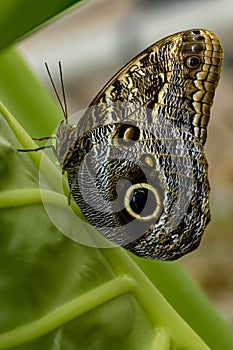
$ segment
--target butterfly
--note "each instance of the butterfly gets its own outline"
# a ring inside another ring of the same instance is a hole
[[[56,152],[62,171],[67,173],[71,194],[88,221],[109,240],[142,257],[165,260],[174,260],[197,248],[205,228],[210,221],[208,167],[204,151],[211,106],[220,75],[223,58],[223,49],[218,39],[211,31],[200,29],[192,29],[171,35],[150,46],[124,66],[104,87],[94,99],[77,124],[72,124],[67,117],[59,126],[56,136]]]

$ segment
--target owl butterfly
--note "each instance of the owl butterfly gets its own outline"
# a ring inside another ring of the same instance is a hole
[[[133,59],[110,80],[91,103],[78,124],[71,124],[67,118],[59,126],[56,137],[56,151],[62,170],[67,173],[71,194],[89,222],[108,239],[141,257],[165,260],[174,260],[195,249],[199,245],[204,229],[210,220],[209,197],[208,167],[203,148],[206,140],[210,111],[220,74],[223,57],[223,50],[217,37],[208,30],[195,29],[177,33],[159,41],[148,48]]]

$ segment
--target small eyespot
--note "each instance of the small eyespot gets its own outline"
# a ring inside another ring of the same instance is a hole
[[[116,143],[120,145],[124,145],[128,144],[128,145],[132,144],[132,141],[138,141],[140,137],[140,130],[137,126],[128,124],[119,124],[116,129],[116,130],[112,136]]]
[[[121,138],[123,138],[125,140],[131,140],[136,141],[138,140],[140,135],[140,131],[138,127],[133,125],[130,125],[124,124],[120,127],[118,137]]]
[[[187,68],[194,69],[198,67],[200,65],[201,61],[199,57],[197,56],[189,56],[185,58],[184,63]]]
[[[200,30],[192,30],[191,33],[192,34],[196,35],[200,34]]]
[[[150,154],[146,153],[142,153],[140,156],[140,161],[142,162],[142,166],[145,167],[145,166],[151,168],[155,168],[156,164],[155,163],[155,157]]]
[[[205,41],[205,37],[203,36],[199,36],[198,35],[197,40],[201,41]]]

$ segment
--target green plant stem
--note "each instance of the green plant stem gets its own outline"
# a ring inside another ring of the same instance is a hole
[[[56,167],[50,160],[46,155],[43,155],[43,164],[44,165],[40,166],[42,157],[42,151],[32,151],[28,153],[31,159],[37,168],[37,169],[41,171],[44,177],[48,180],[50,184],[55,190],[59,191],[61,187],[60,185],[62,180],[62,186],[64,190],[68,195],[69,191],[69,187],[67,181],[64,177],[61,178],[61,174]],[[23,147],[23,148],[36,150],[38,147],[37,145],[26,131],[17,121],[4,105],[0,101],[0,112],[4,117],[8,123],[11,129]]]
[[[59,206],[67,208],[67,197],[53,191],[45,190],[41,190],[38,188],[28,188],[26,189],[20,189],[2,192],[0,192],[0,208],[7,208],[11,207],[29,205],[39,203],[43,202],[42,201],[42,196],[46,199],[48,203],[52,203]]]
[[[134,291],[134,295],[146,312],[154,326],[168,327],[171,332],[173,338],[179,343],[180,339],[182,339],[184,345],[190,344],[190,348],[198,350],[197,343],[200,349],[208,349],[208,348],[199,337],[178,315],[166,301],[150,281],[146,277],[137,266],[129,257],[123,249],[117,248],[112,249],[102,249],[102,252],[117,275],[127,274],[132,276],[137,282],[137,286]],[[45,158],[45,162],[43,161],[40,165],[41,155],[32,151],[30,155],[32,160],[41,171],[46,178],[55,188],[59,188],[60,176],[61,176],[56,168],[49,159]],[[25,148],[35,148],[34,143],[26,132],[17,122],[11,114],[1,103],[0,106],[0,110],[7,120],[15,135]],[[183,331],[188,328],[188,332]],[[168,314],[170,315],[168,319]]]
[[[150,261],[147,259],[141,259],[135,256],[131,255],[133,259],[139,267],[166,298],[170,304],[174,307],[179,314],[205,341],[210,347],[212,349],[219,350],[217,349],[231,350],[233,342],[233,333],[231,327],[224,321],[201,288],[187,274],[180,264],[176,262]]]
[[[169,350],[171,346],[170,338],[168,332],[161,328],[157,328],[155,331],[156,335],[155,341],[152,348],[154,350]]]
[[[126,253],[121,251],[118,249],[103,249],[102,252],[109,264],[118,275],[124,274],[128,274],[134,277],[134,278],[137,283],[134,293],[136,298],[143,308],[153,324],[169,330],[170,335],[180,347],[196,350],[202,349],[205,350],[209,349],[209,348],[196,333],[192,330],[163,297],[160,293],[144,274],[140,269]]]
[[[126,276],[122,276],[108,282],[63,305],[45,316],[35,321],[7,332],[0,334],[0,349],[7,349],[14,346],[19,345],[25,342],[28,342],[34,339],[42,336],[61,326],[75,318],[97,307],[118,296],[129,292],[133,290],[135,284],[133,280]]]
[[[102,253],[108,261],[117,275],[125,274],[132,275],[135,281],[141,281],[135,290],[135,296],[142,306],[149,317],[152,324],[163,327],[169,319],[169,333],[172,328],[171,335],[178,341],[183,338],[187,324],[178,317],[173,309],[169,306],[154,287],[136,265],[132,261],[122,248],[115,248],[113,249],[102,249]],[[40,165],[41,157],[40,152],[30,152],[29,154],[33,162],[49,182],[52,187],[59,192],[61,185],[61,175],[52,162],[46,158]],[[25,148],[36,148],[37,146],[31,138],[21,126],[13,117],[1,103],[0,106],[0,111],[8,122],[16,136]],[[190,348],[194,349],[198,348],[205,349],[207,348],[197,335],[191,330],[191,334],[195,335],[190,336],[190,329],[189,329],[186,341],[190,344]],[[162,271],[157,274],[159,275],[158,280],[163,279],[167,279],[166,274],[166,269],[168,265],[164,263],[158,264]],[[178,273],[176,268],[179,267],[175,264],[168,267],[172,275],[180,274]],[[36,193],[37,198],[25,199],[29,201],[31,200],[40,201],[39,197],[39,193]],[[65,192],[69,194],[69,189],[66,180],[64,179],[65,182],[64,187],[66,188]],[[187,281],[184,277],[180,284],[187,285]],[[229,338],[225,339],[229,349],[230,336]],[[51,194],[53,198],[50,200],[52,201],[56,199],[56,195]],[[156,274],[156,263],[152,274]],[[187,286],[188,290],[192,293],[192,288]],[[212,333],[212,342],[217,343],[214,339]],[[169,310],[172,310],[172,315],[170,318]],[[178,291],[176,295],[179,301]],[[161,300],[163,300],[161,308],[160,309]],[[151,300],[149,303],[148,299],[148,295]],[[200,333],[198,327],[195,329]],[[217,339],[218,337],[217,332],[215,334]],[[218,342],[221,344],[222,340]],[[157,283],[155,280],[155,286]],[[224,329],[224,324],[222,328]],[[184,341],[184,346],[186,345]]]
[[[184,340],[184,344],[190,344],[191,349],[195,349],[195,344],[202,343],[201,348],[203,349],[207,349],[198,336],[189,327],[189,332],[184,331],[188,326],[171,307],[162,296],[145,276],[134,262],[133,262],[122,248],[115,248],[113,249],[102,249],[102,253],[108,260],[114,271],[118,276],[124,274],[133,277],[136,282],[132,291],[134,295],[141,305],[150,319],[155,328],[157,326],[164,327],[168,327],[173,337]],[[38,189],[28,189],[26,190],[19,190],[4,192],[0,194],[0,206],[5,207],[17,205],[24,205],[41,202],[41,191]],[[65,207],[67,207],[66,197],[51,191],[44,191],[48,202]],[[39,319],[32,324],[32,331],[36,329],[33,325],[42,325]],[[165,338],[161,335],[157,340],[158,344],[165,342]],[[16,337],[24,340],[24,336],[21,335]],[[24,335],[24,328],[19,328]],[[27,330],[27,334],[31,334],[31,332]],[[120,280],[117,276],[115,280]],[[95,290],[93,296],[95,300]],[[115,293],[117,293],[118,288],[117,287]]]

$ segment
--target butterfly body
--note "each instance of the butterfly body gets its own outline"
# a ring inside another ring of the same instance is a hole
[[[199,245],[204,229],[210,220],[208,168],[203,146],[206,140],[208,123],[215,90],[219,79],[223,54],[220,43],[214,34],[205,30],[190,30],[169,36],[148,48],[131,61],[110,80],[93,101],[77,125],[69,125],[68,121],[64,121],[60,126],[57,133],[57,155],[63,171],[67,172],[71,193],[87,219],[108,239],[140,256],[165,260],[173,260],[193,250]]]

